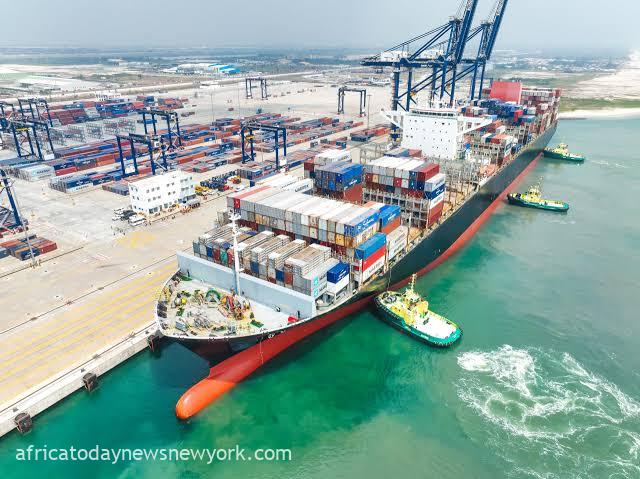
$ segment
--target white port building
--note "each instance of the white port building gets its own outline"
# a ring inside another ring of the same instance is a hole
[[[195,182],[192,174],[180,170],[176,170],[162,174],[155,175],[129,184],[129,192],[132,209],[138,213],[151,214],[157,213],[179,203],[184,203],[196,197],[195,188]]]

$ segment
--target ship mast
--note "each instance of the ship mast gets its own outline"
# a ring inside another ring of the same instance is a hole
[[[240,270],[239,261],[238,249],[237,236],[239,234],[236,221],[241,217],[235,213],[230,213],[230,219],[232,226],[233,239],[234,261],[234,274],[236,290],[236,294],[240,295],[240,279],[239,274]]]

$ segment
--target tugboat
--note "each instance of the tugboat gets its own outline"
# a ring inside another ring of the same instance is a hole
[[[539,183],[529,188],[526,193],[511,193],[507,195],[508,202],[515,205],[552,211],[561,212],[566,212],[569,208],[569,204],[564,202],[553,200],[543,199],[541,196],[541,190]]]
[[[414,290],[416,274],[412,274],[410,286],[404,293],[386,291],[375,298],[376,305],[383,313],[385,321],[405,333],[435,347],[449,347],[461,338],[462,331],[456,324],[428,309],[429,303]]]
[[[551,158],[565,160],[575,162],[585,162],[585,156],[570,153],[568,149],[568,145],[564,143],[560,143],[558,146],[552,149],[546,148],[544,150],[544,156]]]

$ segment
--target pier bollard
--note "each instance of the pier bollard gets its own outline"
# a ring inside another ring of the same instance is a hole
[[[85,388],[88,392],[92,392],[94,390],[98,387],[98,382],[97,375],[94,373],[87,373],[83,376],[82,380]]]
[[[160,340],[162,336],[160,332],[156,331],[147,337],[147,343],[150,350],[154,353],[158,352],[160,348]]]
[[[14,418],[14,422],[18,431],[22,434],[28,433],[33,427],[33,422],[31,416],[27,413],[20,413]]]

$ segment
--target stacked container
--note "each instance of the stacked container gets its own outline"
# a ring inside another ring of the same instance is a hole
[[[331,258],[331,249],[325,246],[313,244],[286,259],[284,263],[284,273],[285,285],[291,287],[296,291],[318,298],[327,290],[327,271],[336,265],[338,261]]]
[[[432,178],[439,174],[439,165],[410,157],[395,157],[385,156],[365,165],[365,178],[364,199],[400,206],[402,218],[408,222],[423,228],[427,227],[429,223],[429,212],[432,199],[437,197],[444,189],[444,183],[438,185],[442,189],[435,192],[432,188]],[[383,232],[388,233],[402,221],[398,221]]]
[[[352,163],[349,161],[328,163],[324,165],[315,165],[314,171],[315,175],[314,181],[316,194],[323,196],[355,203],[361,203],[362,199],[362,174],[363,170],[361,165]]]
[[[357,248],[354,260],[354,277],[356,281],[363,282],[367,280],[374,274],[379,271],[384,267],[386,259],[386,234],[378,233],[372,237]]]
[[[348,263],[340,262],[327,271],[327,292],[335,296],[348,287],[350,274],[350,267]]]
[[[395,229],[387,235],[387,260],[390,261],[394,259],[398,254],[402,253],[406,249],[408,242],[408,226],[401,225]]]
[[[290,238],[285,235],[279,235],[254,248],[251,251],[250,270],[252,275],[259,277],[266,280],[267,278],[267,260],[270,253],[279,249],[290,242]]]
[[[293,241],[285,246],[284,246],[269,254],[267,261],[267,277],[268,281],[284,286],[284,263],[287,258],[303,250],[306,246],[306,242],[298,239]]]

